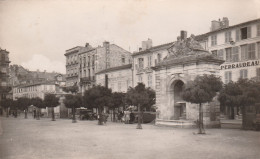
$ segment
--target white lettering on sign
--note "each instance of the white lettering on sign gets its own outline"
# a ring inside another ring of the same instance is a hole
[[[221,70],[226,69],[242,68],[245,67],[256,66],[260,64],[260,61],[258,60],[254,61],[252,61],[242,62],[230,64],[225,64],[220,66],[220,68]]]

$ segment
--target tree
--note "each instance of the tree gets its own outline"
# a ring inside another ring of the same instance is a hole
[[[198,133],[201,134],[205,133],[203,122],[203,115],[202,108],[202,104],[207,102],[211,102],[212,100],[216,95],[216,93],[220,91],[222,87],[222,82],[220,78],[221,77],[217,77],[214,75],[204,75],[202,76],[198,76],[193,80],[195,81],[189,81],[184,87],[182,94],[183,99],[188,102],[192,103],[199,104],[199,116],[198,129],[199,129]]]
[[[27,119],[27,116],[28,108],[31,104],[31,100],[29,98],[25,97],[22,97],[17,99],[18,107],[19,108],[25,112],[25,119]]]
[[[150,109],[151,107],[155,102],[154,97],[155,99],[155,93],[152,89],[148,88],[145,88],[145,85],[142,83],[137,83],[139,84],[135,87],[134,88],[130,87],[127,92],[126,97],[126,101],[128,104],[138,106],[138,122],[137,129],[142,129],[141,124],[141,111],[143,112],[144,109]]]
[[[9,117],[9,111],[8,111],[11,106],[12,106],[13,102],[13,100],[11,99],[5,99],[1,100],[1,106],[5,109],[6,113],[6,117]]]
[[[95,86],[90,89],[86,91],[85,90],[84,97],[84,106],[90,109],[94,108],[98,108],[99,120],[98,124],[101,125],[102,125],[104,119],[103,118],[102,112],[103,112],[105,106],[109,106],[112,105],[112,93],[111,89],[109,89],[103,86],[97,85],[99,86]]]
[[[75,83],[73,86],[63,87],[63,91],[67,92],[68,93],[76,94],[78,91],[78,87]]]
[[[221,107],[229,107],[231,111],[231,119],[234,119],[234,107],[238,107],[239,105],[239,98],[242,93],[242,91],[237,83],[230,81],[232,82],[228,82],[230,83],[224,85],[223,90],[222,88],[219,94],[218,99],[220,103]]]
[[[32,98],[31,101],[32,105],[33,105],[37,107],[36,118],[38,121],[40,119],[41,109],[42,108],[46,108],[46,107],[42,99],[38,97],[34,98]]]
[[[44,103],[47,107],[51,107],[52,109],[51,108],[52,112],[52,121],[55,121],[54,107],[58,106],[59,104],[59,98],[54,95],[56,94],[46,94],[44,99]]]
[[[75,108],[79,108],[82,104],[82,96],[80,95],[73,95],[69,94],[65,96],[65,98],[64,103],[67,108],[72,108],[73,117],[72,120],[73,123],[76,123],[75,112]]]
[[[113,122],[115,119],[115,109],[120,107],[124,107],[125,102],[124,101],[125,97],[125,93],[119,92],[113,92],[112,95],[112,103],[110,107],[113,111]]]

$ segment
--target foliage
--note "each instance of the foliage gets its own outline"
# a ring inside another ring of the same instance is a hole
[[[28,108],[31,104],[31,100],[29,98],[25,97],[20,97],[22,98],[18,98],[17,101],[18,105],[18,109],[25,110],[29,109]]]
[[[76,94],[78,91],[78,87],[75,83],[75,85],[67,87],[63,87],[63,91],[67,92],[68,93]]]
[[[202,76],[198,76],[193,80],[195,81],[190,81],[185,85],[181,95],[185,101],[197,104],[199,104],[199,120],[198,124],[199,134],[205,133],[204,130],[203,122],[203,118],[202,103],[211,102],[214,97],[216,96],[217,92],[221,90],[222,86],[222,82],[220,78],[221,77],[217,77],[214,75],[204,75]]]
[[[11,99],[4,99],[2,100],[1,101],[1,106],[4,108],[10,108],[12,106],[13,102],[13,100]]]
[[[55,107],[59,105],[59,98],[54,95],[56,94],[46,94],[44,100],[44,102],[45,106],[50,107]]]
[[[220,78],[221,77],[217,77],[214,75],[204,75],[202,76],[197,76],[194,81],[189,81],[184,87],[184,89],[182,93],[182,96],[184,100],[189,102],[199,104],[209,102],[211,102],[214,97],[216,96],[216,92],[220,91],[222,87],[222,82]]]
[[[148,109],[152,108],[151,107],[155,102],[155,92],[150,88],[146,88],[144,84],[142,83],[137,83],[139,84],[135,87],[134,88],[130,87],[127,92],[126,97],[126,101],[129,105],[133,105],[138,106],[140,104],[142,111],[144,108]]]
[[[112,93],[112,101],[113,99],[111,107],[114,108],[124,107],[125,101],[124,103],[125,97],[125,93],[119,92],[116,92]]]
[[[45,108],[46,106],[44,104],[43,100],[41,98],[37,97],[36,98],[32,98],[31,100],[31,104],[39,108]]]
[[[67,108],[79,108],[82,104],[82,96],[80,95],[73,95],[69,94],[65,96],[65,98],[64,103]]]
[[[247,106],[251,106],[257,103],[260,103],[260,82],[256,80],[240,79],[236,82],[231,82],[225,85],[223,89],[220,92],[218,100],[219,100],[221,104],[227,106],[232,107],[236,106],[242,108],[242,116],[243,114],[242,122],[243,128],[245,128],[246,116],[246,108]]]
[[[106,106],[111,107],[112,103],[112,93],[111,89],[109,89],[103,86],[97,85],[99,86],[95,86],[90,89],[85,91],[84,98],[84,106],[88,108],[99,108],[100,112],[101,111],[105,108],[103,107]]]

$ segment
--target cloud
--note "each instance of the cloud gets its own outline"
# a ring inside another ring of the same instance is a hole
[[[63,63],[59,61],[51,61],[50,59],[43,55],[39,54],[34,54],[31,59],[27,62],[22,62],[21,65],[26,68],[30,70],[31,71],[36,71],[38,68],[40,72],[46,70],[48,72],[52,72],[53,71],[61,73],[65,73],[65,63]]]

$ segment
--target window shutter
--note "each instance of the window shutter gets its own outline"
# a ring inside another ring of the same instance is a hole
[[[247,38],[251,38],[251,26],[248,26],[247,29]]]
[[[240,39],[240,29],[236,29],[236,41],[239,41]]]

